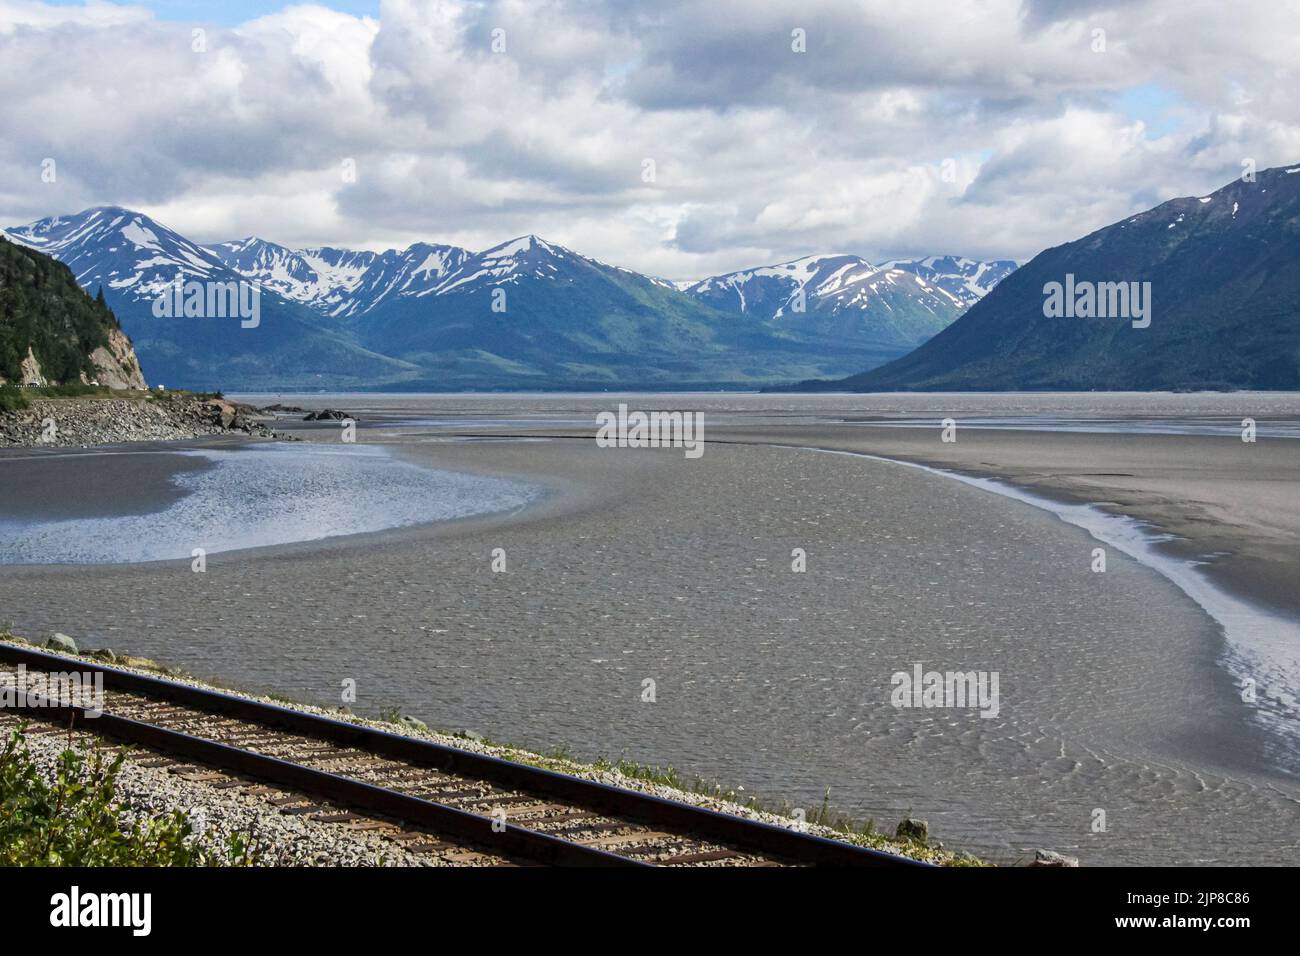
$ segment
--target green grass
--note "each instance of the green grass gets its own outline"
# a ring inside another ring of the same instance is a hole
[[[32,399],[84,398],[101,399],[143,399],[159,402],[198,400],[223,400],[225,395],[221,391],[205,392],[193,392],[186,390],[171,390],[165,391],[130,389],[116,389],[73,382],[68,384],[33,387],[18,387],[11,384],[0,384],[0,412],[11,412],[27,409]]]
[[[68,384],[31,387],[18,387],[7,384],[0,387],[0,411],[13,411],[28,408],[32,399],[89,398],[125,398],[142,397],[153,394],[138,390],[117,390],[102,386],[87,385],[79,382],[66,383]]]
[[[147,397],[151,400],[161,402],[195,399],[206,401],[211,400],[223,400],[225,394],[221,391],[195,392],[181,389],[161,391],[152,390],[147,393]]]
[[[312,706],[305,702],[285,695],[273,692],[268,694],[266,698],[273,702],[290,707],[301,707]]]
[[[23,390],[8,384],[0,385],[0,413],[8,413],[23,410],[29,407],[29,401]]]
[[[788,818],[795,818],[796,808],[787,801],[775,804],[701,778],[685,776],[674,768],[645,765],[623,758],[613,760],[598,757],[588,764],[573,756],[567,748],[558,748],[541,754],[486,740],[484,744],[504,751],[500,756],[514,761],[560,772],[580,772],[585,769],[616,773],[627,779],[670,788],[739,805],[753,811]],[[988,866],[985,862],[971,855],[893,837],[877,831],[874,819],[862,820],[831,810],[829,786],[824,792],[821,805],[815,810],[804,808],[804,820],[809,825],[827,828],[844,841],[893,853],[900,852],[946,866]]]
[[[24,390],[30,394],[40,397],[58,398],[97,397],[112,397],[114,391],[105,386],[89,385],[78,382],[71,382],[60,385],[49,385]]]

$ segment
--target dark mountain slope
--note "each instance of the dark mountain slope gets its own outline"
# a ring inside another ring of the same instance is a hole
[[[1284,389],[1300,389],[1300,167],[1263,170],[1253,182],[1235,181],[1207,197],[1175,199],[1064,245],[1047,250],[1012,274],[948,328],[904,358],[840,381],[802,383],[805,390],[1037,390]],[[1065,283],[1068,273],[1078,283],[1150,282],[1150,327],[1137,329],[1127,318],[1048,317],[1043,313],[1048,283]]]

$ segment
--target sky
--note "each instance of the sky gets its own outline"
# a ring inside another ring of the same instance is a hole
[[[0,0],[0,220],[4,227],[106,203],[141,210],[200,243],[256,235],[294,247],[401,248],[420,240],[480,249],[529,233],[617,265],[679,281],[821,253],[851,252],[872,260],[942,254],[1022,260],[1172,197],[1207,194],[1240,174],[1245,161],[1262,168],[1300,163],[1300,0],[1253,6],[1205,0],[708,0],[353,0],[308,4],[173,0],[133,3]]]

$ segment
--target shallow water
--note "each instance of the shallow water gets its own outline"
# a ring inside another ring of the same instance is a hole
[[[201,459],[209,467],[175,472],[171,479],[178,497],[153,512],[67,519],[6,516],[6,507],[0,504],[0,564],[123,564],[193,557],[196,548],[210,554],[372,532],[525,507],[540,490],[520,482],[427,468],[397,459],[382,445],[258,444],[233,450],[197,449],[173,451],[175,457]],[[21,483],[18,461],[4,462],[11,488]]]
[[[1192,423],[1216,420],[1239,425],[1242,418],[1300,420],[1300,392],[1239,392],[1185,393],[1154,392],[972,393],[778,394],[699,392],[655,393],[460,393],[438,394],[374,393],[297,393],[244,395],[237,398],[260,404],[275,402],[321,407],[339,407],[392,420],[512,423],[545,420],[591,424],[596,412],[614,407],[627,399],[646,408],[702,410],[712,422],[730,414],[748,421],[826,421],[860,416],[906,418],[960,416],[965,419],[990,418],[1062,423],[1132,419]]]
[[[1112,545],[1173,582],[1221,626],[1226,641],[1222,661],[1242,689],[1249,687],[1255,706],[1250,709],[1251,718],[1267,727],[1278,764],[1300,775],[1300,639],[1300,624],[1257,607],[1218,587],[1198,570],[1197,562],[1169,555],[1158,547],[1168,536],[1158,535],[1130,516],[1110,514],[1093,505],[1064,504],[1001,482],[914,463],[890,461],[896,466],[918,469],[1029,504],[1089,533],[1097,541]],[[891,460],[855,452],[813,450],[819,453],[860,457],[880,461]]]

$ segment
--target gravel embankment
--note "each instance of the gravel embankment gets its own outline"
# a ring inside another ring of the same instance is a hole
[[[0,446],[73,447],[125,442],[177,440],[234,433],[264,437],[276,437],[253,407],[217,399],[203,399],[185,396],[172,396],[161,398],[76,398],[34,399],[26,409],[0,414]]]
[[[123,788],[122,799],[145,812],[163,812],[178,808],[190,813],[199,812],[223,842],[228,832],[248,831],[252,822],[265,821],[267,839],[278,845],[282,840],[289,857],[264,861],[274,865],[335,865],[357,861],[356,853],[363,853],[338,834],[342,828],[313,822],[298,816],[287,821],[261,798],[179,779],[163,771],[132,765],[132,789]],[[473,752],[546,768],[578,777],[791,828],[801,828],[806,832],[862,844],[937,864],[979,864],[976,860],[944,849],[941,845],[889,839],[880,834],[849,834],[812,823],[798,824],[789,816],[743,805],[720,796],[693,792],[601,767],[429,729],[418,722],[389,723],[277,699],[275,704],[423,739]],[[377,847],[384,852],[367,860],[375,865],[465,865],[474,861],[440,859],[427,854],[404,853],[393,841],[359,834],[354,837],[365,841],[365,853]],[[111,666],[157,677],[161,670],[150,660],[118,655]],[[180,683],[262,701],[266,698],[208,684],[167,670],[165,676]],[[21,639],[7,637],[5,643],[25,644]],[[189,785],[200,789],[188,792]],[[355,854],[345,858],[340,853]]]
[[[181,810],[189,819],[199,842],[216,850],[224,850],[232,834],[243,834],[251,843],[258,866],[429,866],[474,865],[475,860],[408,851],[382,831],[357,829],[344,825],[317,821],[306,815],[284,814],[263,795],[252,791],[254,784],[231,785],[231,774],[218,781],[190,779],[165,767],[145,766],[151,754],[136,752],[140,759],[129,759],[121,766],[115,793],[126,825]],[[27,733],[27,747],[39,771],[49,780],[56,774],[59,754],[69,746],[68,735]],[[79,730],[72,734],[73,748],[92,747],[96,740],[92,733]],[[18,716],[0,711],[0,732],[6,735],[20,724]]]

